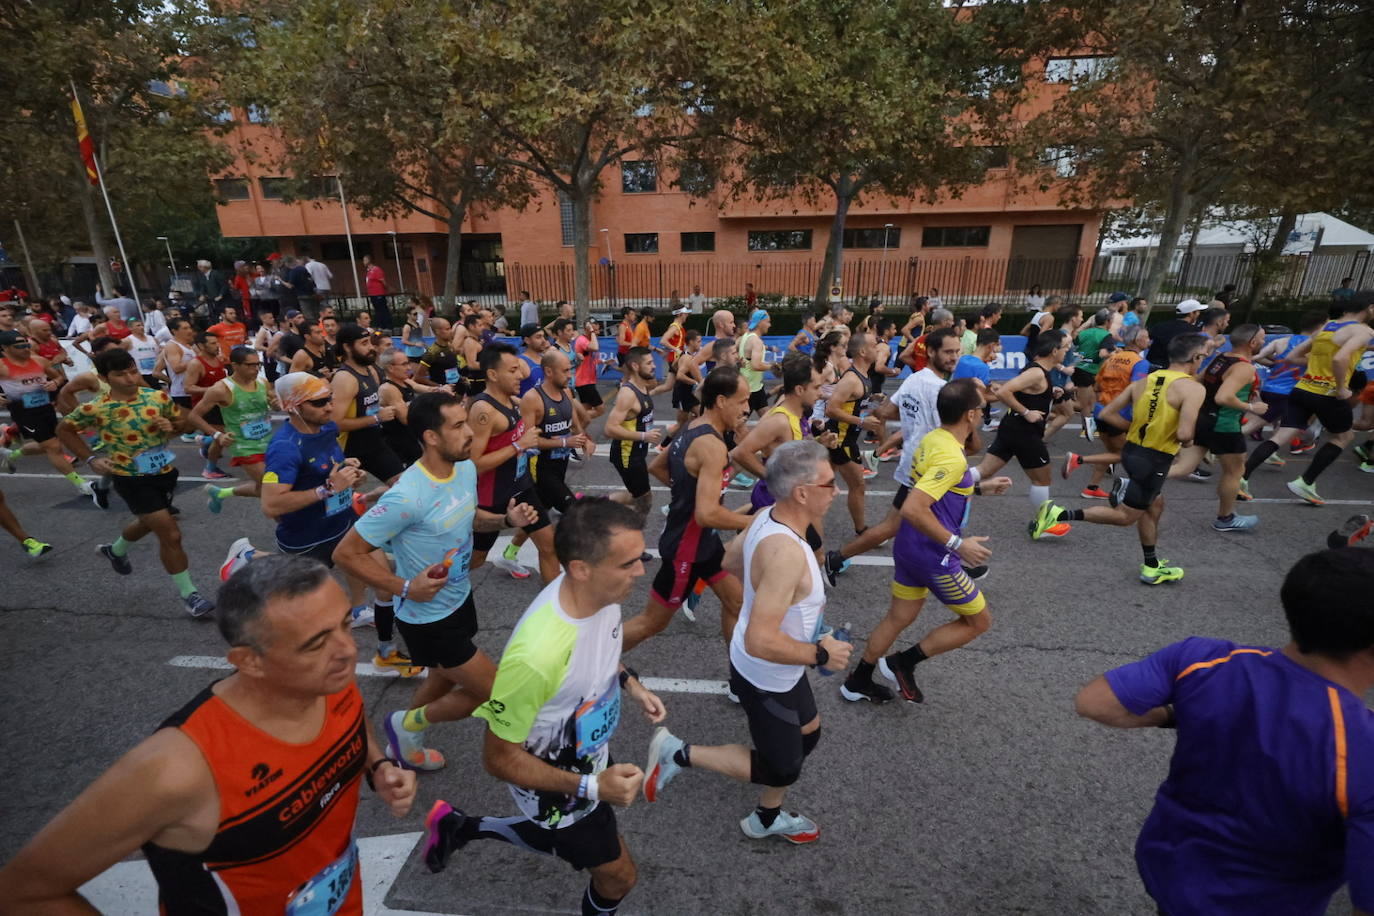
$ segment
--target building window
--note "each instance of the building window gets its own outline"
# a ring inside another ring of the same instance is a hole
[[[749,251],[767,252],[769,251],[808,250],[812,248],[812,230],[808,229],[792,230],[749,231],[748,236],[747,247]]]
[[[894,248],[899,247],[901,230],[895,227],[886,229],[880,227],[875,228],[846,229],[843,233],[843,248],[871,249]]]
[[[709,173],[705,163],[690,160],[681,163],[676,183],[677,188],[693,196],[704,196],[713,190],[715,184]]]
[[[1063,178],[1071,178],[1077,176],[1078,164],[1078,153],[1073,147],[1051,147],[1046,149],[1042,155],[1042,162],[1047,166],[1053,168],[1057,176]]]
[[[1051,83],[1077,83],[1104,79],[1108,77],[1115,64],[1115,58],[1108,56],[1089,56],[1087,57],[1063,57],[1051,58],[1047,61],[1045,69],[1045,81]]]
[[[651,161],[623,161],[622,166],[622,188],[624,193],[649,193],[657,190],[657,177],[656,164]]]
[[[705,232],[681,232],[680,237],[681,251],[685,253],[698,252],[715,252],[715,232],[703,231]]]
[[[346,240],[344,241],[324,241],[320,243],[321,251],[321,259],[327,261],[348,261],[350,257],[350,253]]]
[[[572,200],[565,192],[559,191],[558,196],[561,237],[561,244],[565,247],[571,247],[574,243],[574,209]]]
[[[267,107],[254,104],[249,104],[246,110],[248,123],[257,124],[265,124],[270,123]]]
[[[245,200],[250,199],[250,191],[247,179],[241,178],[220,178],[214,180],[216,195],[221,201]]]
[[[282,200],[285,195],[286,188],[291,179],[277,177],[279,178],[259,178],[259,184],[262,197],[266,200]]]
[[[221,104],[216,104],[209,112],[210,117],[215,123],[224,124],[234,123],[234,116],[232,111],[227,105]]]
[[[626,233],[624,237],[626,253],[659,253],[659,238],[658,233]]]
[[[989,244],[990,226],[964,226],[962,227],[928,227],[923,230],[922,239],[922,247],[985,247]]]
[[[970,89],[970,95],[979,98],[989,98],[994,92],[1013,90],[1020,86],[1022,75],[1020,63],[1004,63],[977,69],[975,79]]]
[[[1004,146],[981,146],[980,149],[983,159],[984,170],[1001,169],[1007,169],[1009,165],[1008,149]]]

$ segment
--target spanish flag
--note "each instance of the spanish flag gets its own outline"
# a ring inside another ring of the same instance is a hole
[[[75,121],[77,138],[89,182],[93,186],[98,185],[98,174],[93,141],[87,129],[80,103],[74,93],[71,102],[72,113]]]

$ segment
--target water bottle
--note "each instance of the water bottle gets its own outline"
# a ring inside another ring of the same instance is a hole
[[[851,624],[847,622],[842,626],[828,633],[837,641],[842,642],[851,642]],[[822,667],[819,669],[821,676],[830,676],[837,673]],[[823,629],[822,638],[827,634]]]

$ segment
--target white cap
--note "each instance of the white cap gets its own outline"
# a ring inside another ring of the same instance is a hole
[[[1207,308],[1196,299],[1189,298],[1177,303],[1176,310],[1179,315],[1185,315],[1204,310]]]
[[[673,311],[672,314],[676,315],[683,314],[690,314],[692,309],[688,306],[683,306]]]
[[[72,301],[69,297],[65,295],[60,295],[60,300],[64,305],[68,306],[72,305]]]

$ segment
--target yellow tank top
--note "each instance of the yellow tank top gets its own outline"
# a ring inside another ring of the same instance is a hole
[[[779,404],[768,411],[768,414],[781,414],[787,417],[791,434],[792,440],[799,440],[803,438],[803,433],[801,425],[801,418],[787,410],[784,405]]]
[[[1346,370],[1345,377],[1337,383],[1334,372],[1333,358],[1339,349],[1334,340],[1335,333],[1340,329],[1356,322],[1352,321],[1340,322],[1331,321],[1325,324],[1320,331],[1312,337],[1312,343],[1308,355],[1307,369],[1295,386],[1300,389],[1323,396],[1330,396],[1337,387],[1347,387],[1358,360],[1352,359]]]
[[[1128,442],[1168,454],[1176,454],[1180,447],[1176,435],[1181,412],[1167,401],[1167,392],[1171,385],[1179,380],[1191,378],[1188,373],[1170,370],[1159,370],[1146,376],[1144,392],[1134,405],[1132,422],[1128,434]]]

